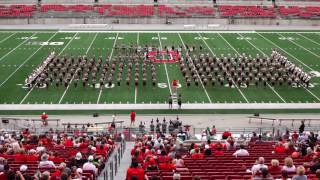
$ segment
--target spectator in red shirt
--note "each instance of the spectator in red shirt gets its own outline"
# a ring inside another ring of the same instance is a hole
[[[131,125],[134,125],[136,116],[136,113],[133,111],[130,112]]]
[[[144,170],[140,167],[139,166],[138,162],[134,159],[132,159],[132,161],[131,165],[128,169],[127,171],[126,180],[131,180],[131,178],[136,177],[137,180],[143,180],[148,179],[148,178],[145,174]]]
[[[278,154],[283,153],[287,152],[286,151],[285,147],[282,145],[283,144],[279,142],[275,145],[274,152]]]
[[[293,131],[295,132],[291,135],[293,141],[296,142],[297,142],[297,141],[299,137],[299,133],[298,135],[297,131]]]
[[[28,151],[30,152],[29,153],[27,157],[26,155],[26,161],[31,162],[40,160],[39,159],[39,157],[37,153],[36,154],[36,150],[32,149]]]
[[[201,153],[200,152],[198,148],[196,150],[195,148],[195,153],[191,155],[191,158],[194,159],[203,159],[204,155]]]
[[[227,129],[224,133],[223,131],[222,138],[222,139],[226,139],[231,136],[232,136],[231,131],[230,133]]]
[[[17,163],[17,161],[20,162],[25,162],[26,160],[25,150],[24,149],[20,149],[19,151],[20,152],[14,155],[14,159]]]
[[[272,159],[271,162],[271,166],[269,168],[269,172],[272,174],[279,174],[280,173],[282,169],[279,165],[279,161],[275,159]]]
[[[225,149],[225,145],[223,144],[219,141],[218,141],[210,147],[214,150],[220,149],[221,150]]]
[[[161,163],[172,161],[171,160],[169,156],[168,157],[165,151],[163,149],[161,152],[161,155],[158,156],[158,162]]]
[[[224,150],[223,152],[222,146],[219,146],[214,152],[214,156],[223,156],[224,154]]]
[[[74,143],[73,145],[73,139],[69,137],[64,141],[64,146],[67,147],[73,147]]]
[[[41,116],[40,116],[44,126],[47,126],[48,125],[47,118],[48,120],[48,116],[44,111]]]

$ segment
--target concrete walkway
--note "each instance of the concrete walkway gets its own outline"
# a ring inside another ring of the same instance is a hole
[[[118,167],[118,171],[115,177],[113,178],[116,180],[125,180],[126,176],[127,169],[128,169],[131,163],[131,157],[130,152],[131,150],[134,146],[134,142],[126,142],[126,148],[122,159],[121,160],[120,166]]]

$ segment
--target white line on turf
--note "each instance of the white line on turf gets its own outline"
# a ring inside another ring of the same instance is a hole
[[[282,100],[282,102],[286,103],[286,102],[280,94],[271,86],[269,85],[271,84],[267,83],[268,87]],[[267,54],[265,54],[262,50],[257,47],[247,39],[244,38],[247,42],[257,50],[261,52],[263,55],[267,56]],[[238,36],[239,34],[242,38],[243,36],[242,35],[238,33]],[[239,54],[240,56],[239,52],[235,51]]]
[[[311,54],[319,58],[320,56],[307,49],[299,44],[289,39],[288,40],[297,46],[298,46]],[[284,37],[286,36],[284,36],[279,33],[277,33],[279,36]]]
[[[119,33],[117,33],[116,38],[115,38],[113,46],[109,57],[109,63],[111,61],[113,54],[114,50],[118,37]],[[100,104],[99,103],[103,89],[103,87],[100,87],[100,90],[96,104]]]
[[[164,63],[165,70],[167,78],[168,85],[170,92],[171,96],[172,94],[171,86],[168,73],[166,63]],[[160,49],[162,52],[163,48],[162,50],[162,45],[159,32],[158,33],[158,38],[160,46]]]
[[[236,84],[232,79],[232,81],[233,83],[236,88],[244,99],[245,99],[246,103],[249,103],[248,99],[246,97],[241,90]],[[232,50],[233,48],[236,53],[238,51],[232,46],[231,45],[222,35],[218,33],[218,34],[229,46],[230,48],[231,46]]]
[[[270,43],[277,47],[288,55],[292,57],[297,61],[304,65],[304,66],[308,68],[312,71],[316,71],[301,61],[296,57],[290,53],[286,51],[272,41],[262,35],[258,33],[257,34]],[[319,97],[318,97],[308,89],[306,87],[302,86],[305,90],[306,90],[315,98],[319,101],[320,101]]]
[[[16,32],[14,33],[0,41],[1,44],[3,42],[10,38],[18,32]]]
[[[197,75],[199,79],[205,93],[208,99],[209,103],[212,103],[211,99],[208,93],[207,92],[206,88],[205,88],[201,79],[198,73],[198,71],[196,71],[196,75]],[[179,32],[178,31],[178,35],[185,50],[187,50],[184,42]],[[192,65],[194,66],[193,62],[191,60]]]
[[[76,73],[75,72],[67,86],[67,88],[65,90],[58,103],[59,104],[61,103],[71,84],[74,78]],[[96,33],[92,41],[87,49],[86,53],[85,54],[87,55],[93,44],[93,43],[95,40],[97,36],[97,33]],[[69,43],[69,45],[71,41],[75,38],[78,33],[76,33],[76,34]]]
[[[19,69],[24,66],[24,64],[30,60],[39,50],[42,50],[40,49],[44,46],[43,45],[41,46],[32,54],[24,61],[23,62],[23,63],[19,65],[19,67],[15,69],[15,71],[10,74],[0,85],[1,88]],[[54,37],[56,33],[50,37],[49,40],[53,38]]]
[[[318,45],[320,45],[320,43],[317,42],[305,36],[300,33],[295,33],[298,35],[314,43]]]
[[[137,101],[137,92],[138,94],[137,86],[135,86],[135,91],[134,102],[136,105]],[[140,35],[138,31],[137,36],[137,46],[139,46],[139,40],[140,36],[139,38]]]
[[[35,32],[34,35],[33,33],[31,37],[30,35],[30,37],[26,39],[17,46],[10,51],[6,54],[0,58],[0,62],[7,56],[13,52],[26,42],[35,35],[37,34]]]
[[[31,95],[31,93],[34,89],[36,86],[34,86],[31,88],[32,89],[28,91],[28,92],[20,102],[21,105],[29,95],[30,93]],[[59,53],[58,56],[64,51],[69,44],[69,42],[73,40],[73,39],[76,35],[76,33],[73,37],[67,44]],[[53,36],[52,38],[49,38],[51,39],[47,41],[50,41],[58,32],[56,32]]]

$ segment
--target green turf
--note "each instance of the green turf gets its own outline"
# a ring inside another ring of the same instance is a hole
[[[53,50],[58,54],[75,55],[101,56],[108,61],[117,35],[116,45],[126,44],[153,45],[164,48],[164,46],[201,45],[206,53],[225,54],[245,53],[250,55],[263,54],[270,55],[272,48],[277,48],[287,54],[289,59],[307,71],[320,71],[320,32],[312,31],[305,33],[300,31],[274,32],[263,33],[259,31],[256,33],[240,32],[218,33],[220,32],[200,33],[173,32],[165,33],[149,32],[122,32],[90,33],[84,32],[74,33],[60,32],[56,34],[55,30],[51,32],[14,31],[10,32],[0,31],[0,99],[0,103],[15,104],[23,103],[36,104],[49,103],[58,104],[105,103],[109,104],[130,103],[165,103],[171,90],[169,86],[166,88],[152,87],[151,82],[145,86],[140,85],[136,88],[132,85],[126,86],[124,79],[118,87],[100,89],[79,86],[75,88],[72,83],[67,89],[63,87],[44,89],[34,88],[30,93],[21,87],[27,75]],[[320,77],[314,77],[311,82],[316,86],[308,89],[284,86],[266,87],[231,88],[218,85],[196,86],[191,82],[191,88],[186,86],[177,63],[157,64],[158,83],[168,83],[174,79],[178,80],[182,85],[178,92],[182,94],[183,103],[246,103],[279,102],[294,103],[319,102],[320,92]],[[30,45],[34,42],[46,42],[51,38],[50,42],[65,42],[60,46],[42,46],[38,44]],[[34,34],[35,39],[26,40],[22,37],[29,37]],[[114,51],[112,57],[122,53]],[[1,40],[11,35],[13,36],[2,42]],[[125,77],[127,72],[125,66],[123,77]],[[151,78],[150,67],[147,71]],[[111,57],[111,61],[116,60]]]

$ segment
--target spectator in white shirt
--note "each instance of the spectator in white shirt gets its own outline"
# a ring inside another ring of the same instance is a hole
[[[51,161],[48,160],[49,156],[49,155],[45,153],[45,155],[44,153],[41,157],[41,161],[39,163],[39,168],[55,168],[55,164]]]
[[[263,157],[259,157],[256,164],[254,165],[253,166],[251,170],[253,175],[257,173],[255,172],[257,172],[261,169],[263,168],[268,169],[268,166],[264,164],[264,158]]]
[[[283,165],[282,170],[289,172],[295,172],[296,170],[296,168],[293,163],[293,159],[288,157],[286,159],[285,157],[284,163],[284,167]]]
[[[240,156],[249,156],[249,153],[245,148],[243,144],[241,144],[240,147],[240,149],[236,151],[236,152],[232,155],[237,157]]]
[[[85,170],[89,170],[90,172],[90,170],[94,172],[96,174],[97,174],[97,170],[98,170],[94,164],[93,163],[94,159],[92,155],[91,154],[88,158],[88,162],[87,162],[84,164],[82,169]]]

